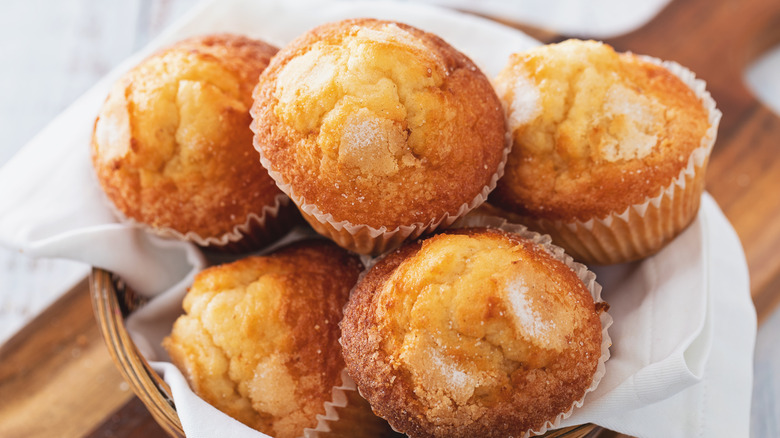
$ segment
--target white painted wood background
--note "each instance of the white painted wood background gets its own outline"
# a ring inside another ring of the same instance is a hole
[[[0,4],[0,167],[53,118],[111,69],[132,53],[140,49],[151,39],[196,4],[200,0],[63,0],[3,0]],[[72,284],[83,276],[87,267],[72,262],[30,259],[0,247],[0,344],[53,301]],[[755,370],[756,374],[751,435],[756,438],[780,437],[780,376],[780,310],[761,327],[757,346]],[[767,90],[780,90],[780,75],[763,75],[779,81],[766,86]],[[755,88],[762,85],[750,84]]]
[[[0,168],[19,149],[59,113],[125,58],[140,49],[175,20],[196,4],[199,0],[112,0],[108,1],[90,0],[3,0],[0,4]],[[36,315],[88,272],[88,266],[62,260],[35,260],[0,247],[0,344]]]

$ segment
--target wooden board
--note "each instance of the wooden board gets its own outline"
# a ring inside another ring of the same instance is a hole
[[[764,50],[780,41],[780,2],[773,0],[728,1],[724,0],[675,0],[650,23],[636,32],[607,41],[620,50],[628,50],[678,62],[688,67],[708,82],[708,86],[724,115],[708,174],[707,189],[721,206],[742,240],[751,274],[751,291],[761,322],[780,304],[780,145],[780,119],[757,100],[744,85],[742,77],[746,65]],[[5,437],[157,437],[165,434],[129,391],[111,362],[93,320],[86,283],[82,283],[67,294],[0,349],[0,436]],[[559,41],[565,37],[536,29],[523,29],[545,42]],[[610,432],[601,436],[616,436]]]
[[[0,348],[0,437],[81,437],[106,421],[114,411],[126,404],[133,396],[108,354],[93,317],[87,282],[84,281],[67,293]]]
[[[745,86],[743,75],[750,62],[767,49],[780,42],[780,2],[772,0],[728,1],[687,0],[673,2],[653,21],[638,31],[610,41],[619,50],[629,50],[679,62],[688,67],[707,82],[709,90],[723,113],[718,137],[709,166],[706,187],[721,207],[739,235],[745,251],[751,279],[751,290],[761,323],[780,302],[780,167],[780,118],[758,100]]]

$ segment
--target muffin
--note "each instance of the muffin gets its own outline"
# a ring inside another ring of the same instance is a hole
[[[513,55],[495,81],[495,86],[505,106],[514,144],[504,175],[489,201],[538,231],[551,234],[554,242],[583,262],[606,264],[635,260],[657,252],[691,223],[697,213],[709,154],[714,143],[720,115],[702,81],[696,80],[692,73],[678,65],[628,53],[617,54],[610,46],[592,41],[569,40],[562,43],[544,46]]]
[[[349,373],[374,410],[399,431],[414,437],[487,437],[526,436],[532,431],[541,432],[560,423],[600,381],[608,354],[607,319],[605,302],[596,302],[600,290],[592,273],[544,244],[515,233],[489,228],[458,228],[404,246],[379,261],[354,288],[341,323],[343,352]]]
[[[371,19],[352,19],[320,26],[301,36],[280,51],[260,77],[252,110],[255,144],[264,165],[282,190],[290,196],[308,222],[319,232],[333,239],[341,246],[362,253],[379,253],[407,239],[449,224],[485,200],[502,171],[508,147],[503,109],[490,83],[472,61],[438,37],[405,24]]]
[[[344,364],[340,352],[338,323],[350,291],[363,267],[358,259],[329,242],[318,240],[295,244],[268,256],[255,256],[207,269],[197,275],[183,302],[185,313],[175,322],[171,335],[162,342],[173,362],[184,374],[194,392],[210,404],[246,425],[277,438],[304,436],[304,428],[314,428],[318,422],[316,415],[325,413],[324,403],[331,401],[333,387],[340,385]]]
[[[204,36],[182,41],[149,57],[115,83],[96,120],[92,140],[92,159],[98,180],[118,214],[122,217],[144,225],[151,231],[164,236],[181,238],[205,246],[240,250],[253,249],[281,235],[295,209],[278,189],[259,161],[252,145],[251,118],[252,91],[259,76],[278,49],[265,43],[240,36],[223,34]]]

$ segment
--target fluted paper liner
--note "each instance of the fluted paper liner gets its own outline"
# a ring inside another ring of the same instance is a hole
[[[316,428],[308,428],[304,430],[304,438],[333,438],[337,437],[350,438],[370,438],[388,436],[396,436],[387,422],[373,413],[369,404],[358,392],[355,384],[345,369],[341,374],[342,384],[332,389],[332,400],[324,404],[325,414],[317,414],[318,422]]]
[[[229,253],[238,253],[256,250],[284,236],[294,226],[296,214],[290,203],[290,199],[283,193],[279,193],[274,198],[273,205],[265,205],[259,213],[249,213],[244,223],[234,226],[232,230],[220,236],[212,237],[203,237],[192,231],[183,233],[169,227],[154,227],[127,216],[121,211],[106,197],[106,202],[116,217],[123,222],[138,226],[151,233],[164,238],[169,238],[191,242],[201,247]]]
[[[530,230],[524,225],[511,223],[503,218],[481,214],[475,214],[462,218],[454,223],[451,228],[464,228],[483,227],[494,228],[516,234],[541,246],[555,259],[567,265],[585,285],[590,292],[595,303],[605,302],[601,297],[602,286],[596,281],[596,274],[591,271],[584,265],[577,262],[560,247],[553,244],[550,236],[541,234]],[[608,330],[614,321],[607,311],[601,311],[600,318],[602,333],[601,355],[590,385],[579,400],[574,401],[568,410],[547,421],[536,429],[531,429],[515,438],[523,438],[543,434],[550,430],[560,428],[561,422],[572,414],[575,408],[583,407],[587,394],[595,390],[606,372],[605,362],[609,359],[610,355],[609,349],[612,344]],[[353,397],[358,397],[365,402],[359,394],[359,390],[350,378],[351,385],[342,385],[342,391],[346,393],[350,391],[357,392]],[[382,257],[369,260],[357,283],[359,283],[368,272]],[[333,423],[339,420],[334,418]]]
[[[621,212],[614,212],[603,218],[592,218],[586,221],[575,220],[571,222],[527,217],[506,212],[505,216],[514,221],[523,223],[537,231],[551,235],[553,242],[561,246],[579,261],[596,264],[611,264],[632,261],[651,255],[658,251],[689,225],[697,214],[705,182],[706,166],[716,139],[721,114],[702,80],[696,78],[693,72],[677,63],[641,55],[644,60],[664,67],[680,79],[692,90],[707,111],[710,125],[699,145],[690,155],[686,165],[668,185],[659,189],[657,195],[646,198],[643,202],[631,205]]]
[[[502,157],[497,169],[488,182],[476,196],[468,202],[464,202],[455,212],[446,212],[441,216],[426,223],[420,222],[404,225],[391,229],[384,227],[377,228],[364,224],[356,224],[346,220],[336,220],[332,214],[324,212],[314,203],[298,195],[281,173],[273,168],[269,160],[265,157],[256,135],[255,140],[255,148],[260,156],[260,161],[280,189],[289,196],[298,207],[305,220],[319,233],[329,238],[343,248],[362,254],[370,254],[375,255],[386,252],[401,245],[404,241],[413,239],[438,229],[447,227],[486,201],[489,193],[495,188],[499,179],[503,176],[505,167],[512,144],[511,134],[507,132]],[[251,124],[252,130],[257,134],[256,119]]]

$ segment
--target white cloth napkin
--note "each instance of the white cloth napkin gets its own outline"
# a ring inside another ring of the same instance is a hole
[[[508,22],[528,25],[553,31],[559,34],[575,37],[604,39],[626,33],[639,28],[653,18],[668,4],[670,0],[589,0],[585,1],[581,0],[421,0],[426,2],[496,18]]]
[[[752,385],[752,360],[756,329],[756,315],[749,293],[747,269],[737,235],[711,197],[705,193],[697,221],[662,252],[642,262],[595,269],[604,288],[603,296],[610,304],[614,323],[610,331],[613,343],[606,373],[596,391],[588,395],[584,405],[563,422],[562,426],[592,423],[639,438],[748,436]],[[254,438],[266,436],[243,425],[205,403],[190,390],[180,372],[168,362],[153,362],[154,368],[162,374],[171,387],[181,421],[188,437],[213,437],[210,431],[229,428],[231,437]],[[128,327],[137,332],[142,327],[145,335],[139,344],[148,358],[167,359],[159,344],[179,312],[179,303],[184,293],[183,289],[170,291],[129,318]],[[157,325],[150,331],[149,321]]]
[[[205,265],[202,257],[192,245],[156,239],[135,228],[114,221],[93,175],[89,159],[89,142],[94,118],[114,79],[154,49],[186,36],[208,32],[227,31],[255,36],[280,45],[319,23],[350,17],[371,16],[403,21],[438,34],[471,57],[492,78],[512,52],[539,44],[519,31],[473,16],[419,4],[378,2],[301,2],[233,0],[205,2],[141,53],[128,60],[76,102],[0,170],[0,243],[35,256],[68,258],[109,269],[121,275],[135,290],[156,297],[126,322],[139,348],[171,385],[182,425],[189,437],[224,436],[264,436],[241,425],[196,398],[158,344],[179,312],[181,298],[193,275]],[[612,357],[607,363],[607,372],[599,387],[564,424],[592,422],[639,437],[746,436],[748,431],[753,349],[756,321],[749,291],[744,255],[733,230],[710,197],[705,195],[698,220],[663,252],[641,263],[597,270],[615,322],[610,331],[613,340]]]
[[[748,436],[753,372],[753,351],[756,333],[756,315],[749,291],[748,271],[741,245],[735,232],[711,196],[705,193],[697,220],[687,230],[660,253],[640,263],[596,269],[615,322],[611,331],[613,346],[605,377],[583,407],[565,422],[572,425],[586,420],[635,437],[725,437]]]

